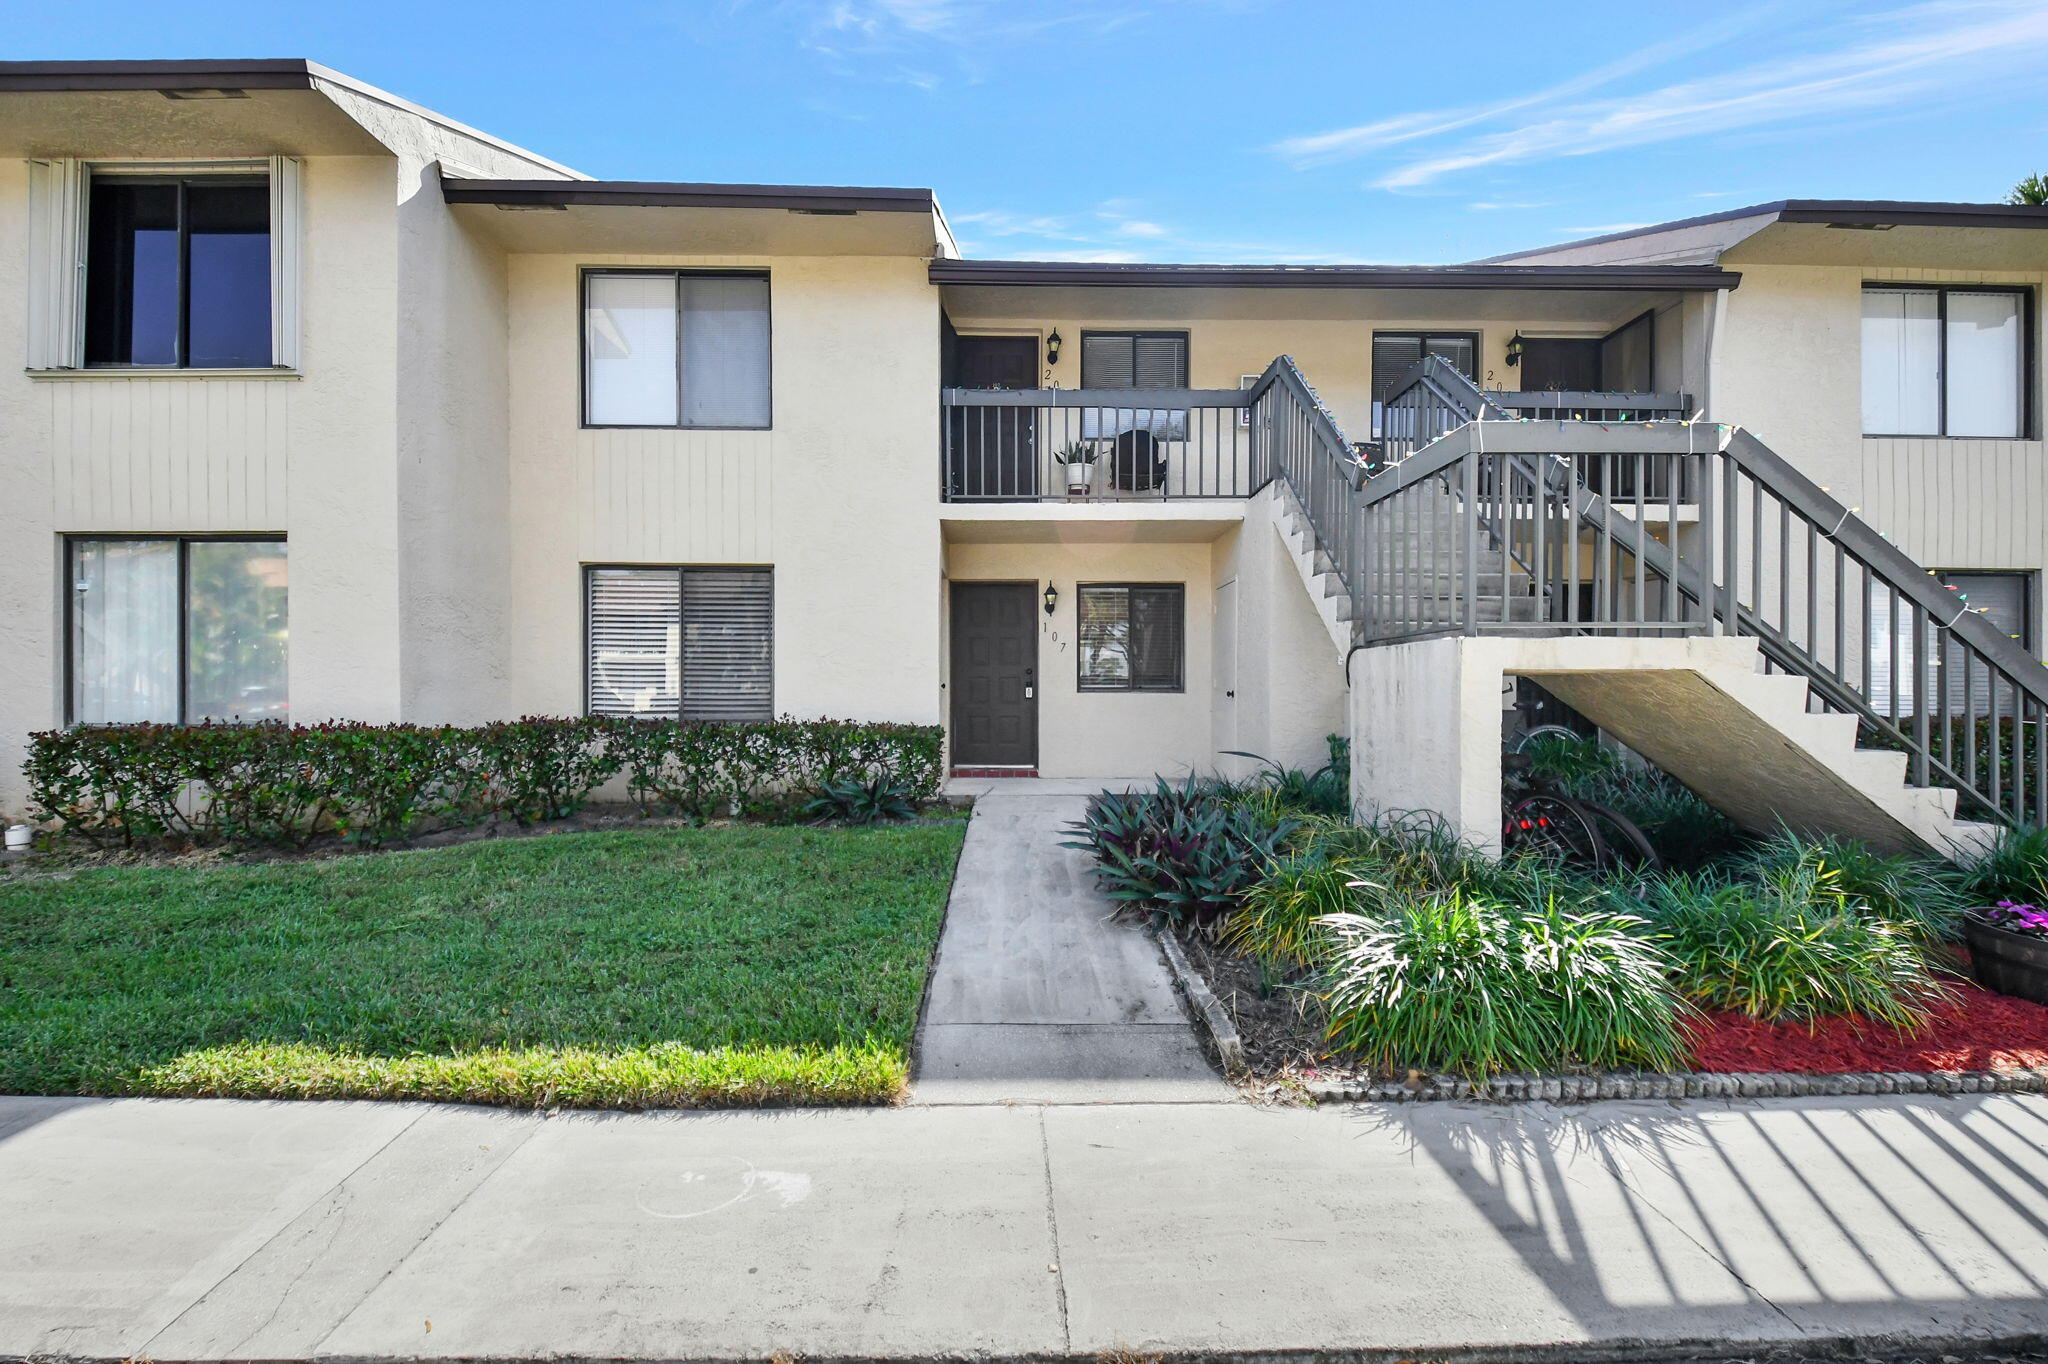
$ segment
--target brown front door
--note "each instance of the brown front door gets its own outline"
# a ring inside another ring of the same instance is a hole
[[[949,433],[949,491],[954,498],[1001,499],[1037,498],[1039,490],[1035,411],[1029,408],[964,407],[953,410]],[[960,388],[1021,390],[1038,386],[1038,338],[962,336],[956,342],[955,383]]]
[[[1036,767],[1037,757],[1036,653],[1038,628],[1033,614],[1037,599],[1037,583],[954,583],[951,587],[951,724],[953,764],[962,767]]]

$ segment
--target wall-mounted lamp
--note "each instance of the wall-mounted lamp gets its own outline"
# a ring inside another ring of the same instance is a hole
[[[1059,596],[1056,586],[1049,581],[1044,590],[1042,598],[1045,612],[1048,616],[1054,614]]]
[[[1046,339],[1046,363],[1048,367],[1056,365],[1059,359],[1063,342],[1059,332],[1055,328]]]
[[[1523,339],[1517,330],[1507,345],[1505,352],[1505,362],[1508,367],[1517,367],[1522,359],[1524,348]]]

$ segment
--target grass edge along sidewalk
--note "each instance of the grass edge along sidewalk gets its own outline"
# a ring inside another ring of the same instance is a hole
[[[0,1092],[287,1098],[425,1099],[520,1106],[693,1107],[894,1102],[903,1094],[916,1019],[966,823],[952,820],[888,828],[725,827],[565,834],[420,851],[250,865],[115,867],[0,877]]]

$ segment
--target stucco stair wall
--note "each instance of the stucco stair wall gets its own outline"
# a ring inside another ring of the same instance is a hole
[[[1686,785],[1749,832],[1768,834],[1781,828],[1854,837],[1881,848],[1967,859],[1988,843],[1996,827],[1957,819],[1954,791],[1906,786],[1904,755],[1857,748],[1854,719],[1811,712],[1805,680],[1760,672],[1756,641],[1742,638],[1642,639],[1578,637],[1522,638],[1439,638],[1361,651],[1354,664],[1350,707],[1355,799],[1363,814],[1422,809],[1441,813],[1466,839],[1497,851],[1500,832],[1500,686],[1506,676],[1528,676]]]

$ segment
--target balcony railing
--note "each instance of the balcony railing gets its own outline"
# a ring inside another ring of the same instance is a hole
[[[1695,416],[1689,396],[1680,392],[1571,391],[1489,391],[1486,396],[1512,416],[1536,419],[1577,420],[1598,423],[1683,419]]]
[[[1197,498],[1243,498],[1260,487],[1247,393],[1236,390],[992,390],[942,389],[941,497],[947,501],[1137,501]]]

